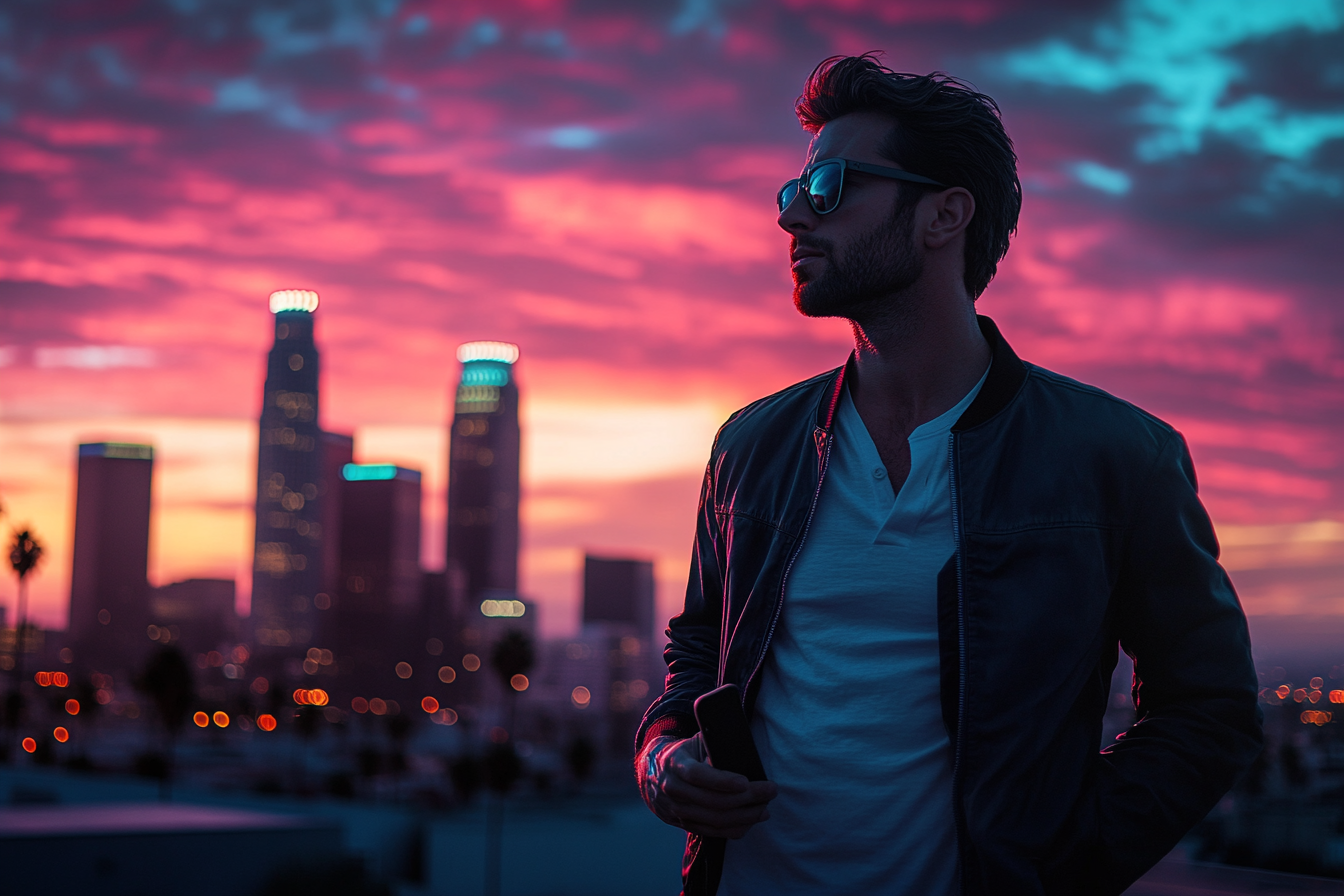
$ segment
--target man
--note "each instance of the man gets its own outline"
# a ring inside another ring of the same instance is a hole
[[[868,57],[828,59],[811,74],[796,113],[814,137],[802,175],[780,190],[779,225],[790,234],[795,305],[806,316],[848,318],[856,346],[846,365],[763,399],[734,414],[717,436],[705,477],[685,609],[669,623],[667,692],[650,707],[638,734],[636,768],[644,798],[659,817],[690,832],[683,871],[686,893],[1114,894],[1137,879],[1213,806],[1260,750],[1260,714],[1244,616],[1224,571],[1183,438],[1165,423],[1105,393],[1021,361],[975,303],[1005,253],[1021,207],[1015,155],[992,100],[947,77],[896,74]],[[769,781],[755,783],[707,764],[691,707],[696,697],[723,683],[738,684]],[[1097,750],[1118,644],[1134,659],[1137,724],[1107,749]]]

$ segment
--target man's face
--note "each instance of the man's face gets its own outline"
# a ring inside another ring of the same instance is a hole
[[[912,285],[922,275],[923,259],[913,242],[913,215],[922,191],[897,181],[846,170],[840,205],[825,217],[815,214],[802,192],[779,214],[778,224],[792,236],[790,256],[794,283],[794,303],[800,312],[810,317],[861,317],[886,298]],[[807,165],[829,158],[841,158],[891,167],[892,162],[877,152],[894,126],[890,118],[872,113],[853,113],[826,124],[810,146]]]

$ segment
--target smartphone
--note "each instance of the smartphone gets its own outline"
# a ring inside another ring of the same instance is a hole
[[[744,775],[751,781],[763,781],[767,778],[743,711],[740,690],[735,684],[728,684],[702,695],[694,701],[693,708],[711,764],[716,768]]]

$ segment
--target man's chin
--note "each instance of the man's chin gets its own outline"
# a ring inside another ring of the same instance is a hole
[[[804,316],[816,318],[843,316],[843,311],[832,292],[823,288],[819,289],[816,281],[798,282],[796,276],[793,297],[795,308]]]

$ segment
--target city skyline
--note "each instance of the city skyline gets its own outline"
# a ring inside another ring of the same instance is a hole
[[[952,71],[996,97],[1017,145],[1026,195],[1020,233],[981,303],[1023,357],[1099,385],[1166,418],[1186,434],[1231,573],[1251,614],[1344,613],[1344,353],[1333,249],[1341,233],[1339,10],[1331,3],[1256,6],[1255,16],[1202,0],[1175,5],[1137,0],[1067,7],[1039,0],[1018,4],[675,4],[630,8],[354,4],[310,18],[245,3],[234,9],[135,6],[90,10],[76,28],[40,7],[14,10],[0,45],[16,80],[0,83],[4,246],[0,250],[0,484],[9,526],[31,523],[51,550],[31,584],[35,618],[59,625],[69,588],[75,445],[109,439],[157,446],[151,582],[223,576],[238,580],[240,606],[249,601],[252,497],[268,291],[299,286],[322,292],[323,425],[356,436],[359,461],[389,461],[425,471],[421,563],[443,567],[446,437],[457,344],[477,339],[509,340],[524,351],[521,590],[536,597],[542,630],[554,635],[576,624],[583,549],[641,554],[655,560],[660,615],[675,610],[683,586],[698,482],[715,428],[739,405],[843,361],[849,342],[842,322],[802,320],[790,308],[785,236],[774,225],[773,191],[799,168],[807,140],[789,111],[808,69],[829,53],[882,49],[895,69]]]

